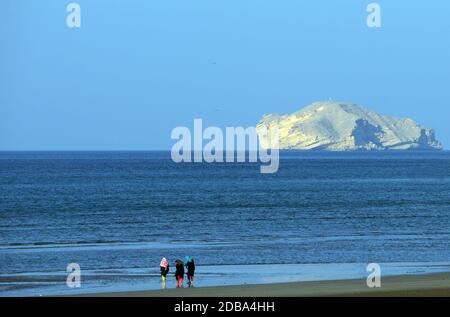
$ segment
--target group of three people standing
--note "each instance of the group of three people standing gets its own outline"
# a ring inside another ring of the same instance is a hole
[[[193,287],[195,267],[194,259],[189,256],[185,257],[185,264],[182,260],[178,259],[175,262],[175,267],[176,269],[175,274],[176,284],[176,288],[184,288],[184,272],[185,274],[184,266],[187,269],[188,287]],[[160,266],[162,282],[162,288],[166,288],[166,277],[169,272],[169,263],[165,257],[160,261]]]

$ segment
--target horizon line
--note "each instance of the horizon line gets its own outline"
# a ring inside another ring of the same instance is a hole
[[[440,152],[450,151],[450,149],[444,148],[440,149],[397,149],[375,150],[366,150],[362,149],[352,150],[326,150],[312,149],[308,150],[302,149],[277,149],[280,151],[315,152],[345,153],[357,152],[364,153],[375,153],[398,152],[404,152],[408,153],[415,152],[429,152],[433,153]],[[43,149],[35,150],[4,150],[0,149],[0,153],[3,152],[171,152],[171,149],[109,149],[87,150],[70,149],[56,150],[41,150]],[[196,152],[191,150],[190,152]],[[221,152],[227,152],[225,150]],[[248,153],[248,150],[244,151]]]

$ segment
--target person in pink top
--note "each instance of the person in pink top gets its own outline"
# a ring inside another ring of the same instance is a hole
[[[161,260],[160,264],[160,268],[162,281],[162,287],[163,289],[166,288],[166,277],[169,271],[169,264],[166,258],[165,257]]]

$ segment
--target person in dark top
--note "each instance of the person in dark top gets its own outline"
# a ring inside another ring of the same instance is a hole
[[[176,288],[182,288],[184,287],[183,282],[184,284],[184,264],[182,260],[178,259],[176,261],[176,269],[175,273],[176,283]]]
[[[162,288],[164,289],[166,286],[166,277],[169,271],[169,264],[166,258],[162,258],[161,262],[160,263],[160,267],[162,282]]]
[[[189,256],[187,256],[186,259],[186,265],[187,271],[188,285],[189,287],[193,287],[194,277],[195,270],[195,266],[194,259]]]

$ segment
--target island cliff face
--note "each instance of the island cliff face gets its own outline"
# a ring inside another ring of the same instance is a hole
[[[277,127],[279,132],[279,149],[312,150],[332,150],[336,151],[357,150],[438,150],[442,149],[440,142],[435,139],[434,130],[422,126],[410,119],[392,117],[378,114],[365,108],[351,103],[331,102],[315,102],[314,103],[292,114],[265,114],[258,124],[256,129],[260,137],[260,141],[263,147],[270,148],[269,143],[262,132],[264,127]]]

